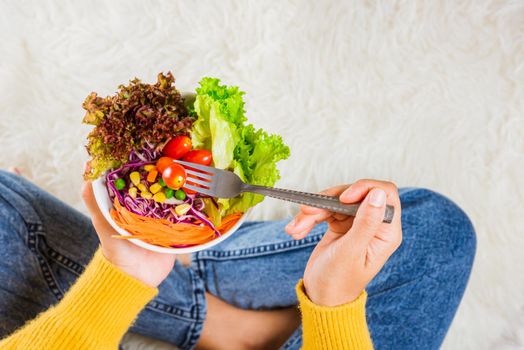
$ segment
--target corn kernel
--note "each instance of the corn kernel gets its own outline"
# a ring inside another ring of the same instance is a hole
[[[147,199],[151,199],[153,195],[150,192],[146,191],[142,191],[140,194],[142,198]]]
[[[151,164],[147,165],[145,165],[144,168],[144,170],[148,172],[156,168],[156,166]]]
[[[164,193],[163,192],[159,192],[155,194],[154,193],[153,200],[155,200],[156,202],[163,203],[166,199],[166,197]]]
[[[128,191],[128,193],[132,198],[136,198],[137,196],[137,188],[135,187],[130,187]]]
[[[143,184],[141,183],[140,182],[137,186],[140,191],[143,192],[149,192],[148,188]]]
[[[135,171],[129,175],[129,176],[132,183],[136,186],[140,183],[140,176],[139,172]]]
[[[192,206],[186,203],[185,203],[183,204],[177,205],[175,208],[175,213],[178,215],[184,215],[188,212],[191,207]]]
[[[148,173],[147,177],[147,181],[151,183],[154,183],[156,180],[158,173],[159,172],[155,169],[153,169]]]
[[[149,189],[149,191],[154,194],[155,194],[161,190],[162,188],[162,186],[158,183],[154,183],[156,184],[151,185]]]

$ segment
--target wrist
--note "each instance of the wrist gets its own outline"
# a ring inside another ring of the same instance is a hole
[[[112,255],[110,251],[106,251],[102,246],[102,254],[106,260],[108,262],[120,271],[128,276],[149,287],[157,288],[159,284],[153,276],[149,275],[144,276],[141,268],[134,263],[130,263],[127,259],[122,259],[118,257],[118,255],[113,254]]]
[[[339,285],[338,287],[332,287],[324,285],[320,285],[318,286],[314,284],[310,285],[304,279],[304,289],[305,293],[310,300],[315,304],[321,306],[334,307],[347,304],[352,302],[360,296],[364,290],[364,288],[358,289],[345,289]]]

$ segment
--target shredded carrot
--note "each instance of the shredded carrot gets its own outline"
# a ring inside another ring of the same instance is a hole
[[[131,236],[113,236],[117,238],[126,239],[135,238],[154,245],[165,247],[182,246],[199,245],[213,240],[216,236],[215,232],[207,225],[196,225],[180,223],[176,224],[164,219],[158,219],[146,217],[130,212],[120,204],[117,198],[115,198],[114,207],[110,213],[114,221],[122,228],[131,233]],[[243,213],[234,213],[223,218],[221,225],[216,229],[222,234],[226,232],[237,223]]]

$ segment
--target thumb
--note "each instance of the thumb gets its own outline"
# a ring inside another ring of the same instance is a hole
[[[93,187],[92,189],[92,184],[90,181],[86,181],[83,185],[82,190],[82,198],[89,212],[92,217],[98,215],[99,211],[100,212],[94,196]]]
[[[348,234],[344,236],[352,246],[364,247],[368,245],[375,235],[382,223],[385,214],[386,202],[386,192],[379,188],[372,188],[360,206],[355,217],[353,224]]]
[[[84,202],[91,217],[92,222],[95,229],[101,241],[103,241],[111,237],[114,232],[113,228],[111,226],[104,217],[96,201],[93,190],[92,183],[88,181],[84,183],[82,189],[82,197]]]

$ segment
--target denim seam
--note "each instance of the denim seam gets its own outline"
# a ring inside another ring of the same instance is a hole
[[[193,255],[192,258],[191,266],[197,273],[199,277],[205,281],[204,275],[205,267],[205,261],[204,259],[200,259],[200,255],[201,251]]]
[[[64,268],[79,276],[83,273],[84,269],[82,265],[63,255],[49,246],[46,241],[45,237],[42,237],[46,245],[47,251],[50,258],[52,260]]]
[[[65,293],[59,286],[55,277],[52,273],[49,264],[44,258],[43,253],[39,248],[38,242],[43,241],[43,242],[53,261],[72,272],[79,275],[83,272],[84,268],[79,264],[64,256],[50,247],[47,243],[41,224],[27,223],[28,233],[28,245],[30,249],[36,256],[48,287],[57,299],[60,301]],[[190,312],[172,306],[167,304],[156,301],[153,301],[146,307],[158,312],[166,314],[173,317],[181,319],[185,321],[193,321],[193,318]]]
[[[200,276],[196,274],[193,270],[189,269],[189,273],[191,277],[191,281],[193,288],[192,298],[193,300],[193,307],[191,308],[192,322],[190,326],[186,340],[180,347],[182,349],[187,349],[189,350],[194,348],[199,338],[200,338],[202,329],[205,318],[206,309],[205,300],[205,289],[204,284]]]
[[[297,241],[288,241],[277,243],[267,244],[265,245],[237,250],[223,251],[217,251],[211,250],[199,252],[198,260],[204,259],[209,260],[230,260],[247,258],[281,253],[300,248],[315,245],[320,241],[323,236],[323,233],[305,237],[307,238]]]
[[[34,242],[29,242],[28,240],[29,246],[35,244],[35,249],[31,249],[34,253],[38,252],[40,257],[47,256],[49,257],[49,259],[78,276],[82,274],[85,268],[80,264],[65,256],[60,253],[52,248],[47,242],[46,236],[43,230],[42,224],[26,223],[26,225],[29,235],[33,236],[35,240]],[[42,242],[45,247],[46,255],[39,247],[38,242]],[[46,265],[48,265],[46,260]],[[64,292],[62,290],[62,295]]]
[[[31,216],[33,217],[31,221],[26,220],[24,215],[15,207],[12,208],[19,213],[19,215],[23,217],[28,234],[25,241],[27,246],[36,257],[45,282],[50,290],[57,300],[61,300],[65,292],[61,288],[52,272],[48,262],[44,258],[44,253],[40,250],[38,242],[42,241],[53,257],[60,255],[60,254],[49,247],[45,238],[45,232],[43,228],[43,225],[38,213],[34,209]],[[72,263],[71,266],[63,265],[60,261],[56,261],[64,267],[74,273],[77,272],[71,269],[76,267],[75,263],[69,259],[66,259]],[[14,189],[12,190],[23,198],[25,196]],[[8,204],[12,205],[8,200]]]
[[[160,313],[162,313],[171,317],[179,319],[186,321],[192,321],[193,319],[188,311],[178,308],[172,306],[168,304],[156,301],[152,301],[145,307],[148,309]]]
[[[42,228],[41,224],[27,224],[28,233],[27,244],[29,248],[35,255],[37,259],[44,279],[55,298],[60,301],[63,297],[64,293],[59,286],[57,281],[51,270],[51,269],[48,263],[43,257],[43,255],[38,247],[38,243],[42,235]]]
[[[33,209],[33,220],[37,222],[27,222],[26,220],[26,225],[28,232],[32,232],[38,235],[43,241],[46,247],[50,253],[52,260],[56,262],[62,266],[75,274],[79,275],[83,272],[84,268],[83,266],[62,255],[53,249],[47,244],[47,240],[45,238],[45,233],[43,229],[42,221],[38,212]],[[17,192],[17,188],[13,187],[12,190],[18,195],[23,198],[25,198],[25,194],[18,191]],[[18,208],[12,207],[23,217],[25,216],[19,212]],[[33,252],[36,253],[38,252],[43,253],[38,249],[34,249]],[[62,259],[67,262],[60,261],[60,256]],[[17,182],[20,178],[16,178]],[[45,264],[48,265],[46,261]]]

